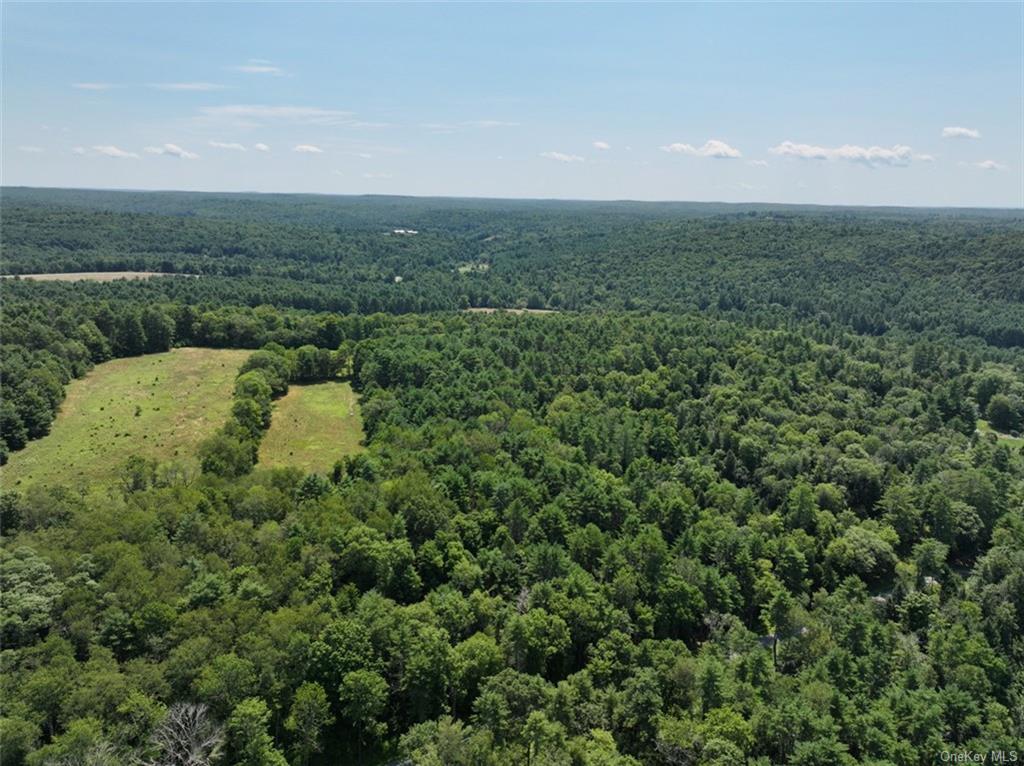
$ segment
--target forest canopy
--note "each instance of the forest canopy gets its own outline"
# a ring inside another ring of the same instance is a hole
[[[643,766],[697,764],[925,766],[945,752],[1024,752],[1024,224],[1007,212],[930,211],[86,192],[4,189],[4,269],[7,274],[126,269],[200,275],[105,284],[3,280],[2,431],[5,454],[46,436],[71,381],[109,359],[190,346],[251,349],[237,374],[227,422],[198,448],[199,471],[126,456],[119,480],[101,488],[52,483],[7,487],[0,498],[1,764],[193,764],[233,766],[331,764]],[[288,386],[346,379],[358,393],[367,449],[339,458],[324,475],[259,465],[258,447]],[[468,307],[548,309],[545,314],[465,313]]]

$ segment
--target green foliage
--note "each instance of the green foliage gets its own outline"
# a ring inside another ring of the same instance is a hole
[[[986,411],[987,418],[993,427],[999,431],[1008,432],[1015,431],[1021,428],[1022,416],[1022,404],[1020,400],[1015,400],[1002,394],[995,394],[989,401]]]
[[[267,729],[270,717],[270,713],[264,701],[257,698],[248,698],[237,704],[227,721],[228,753],[229,762],[236,766],[287,766],[287,762],[283,755],[274,746]]]
[[[371,740],[378,739],[386,734],[387,724],[379,719],[385,711],[388,701],[388,685],[384,678],[372,671],[364,670],[355,670],[348,673],[343,677],[339,691],[339,699],[344,720],[357,732],[357,736]]]
[[[284,724],[285,728],[294,739],[293,747],[297,763],[302,764],[307,763],[311,755],[322,750],[322,737],[324,729],[334,723],[325,690],[318,684],[306,681],[297,689],[292,703],[289,715]]]
[[[31,642],[37,637],[45,633],[52,623],[57,602],[64,590],[63,584],[57,580],[50,565],[29,547],[20,547],[11,552],[0,550],[0,633],[5,647],[17,646]]]
[[[2,497],[3,763],[285,764],[408,762],[432,766],[559,765],[930,763],[941,750],[1015,747],[1022,739],[1024,595],[1024,456],[1002,429],[1020,401],[1019,222],[1013,215],[805,212],[666,209],[522,203],[496,215],[493,203],[306,201],[307,205],[227,195],[186,216],[190,198],[61,194],[63,209],[27,190],[11,218],[14,267],[144,267],[159,259],[204,278],[82,288],[14,283],[4,307],[10,396],[0,415],[10,450],[43,433],[68,381],[111,354],[132,353],[155,338],[256,349],[238,371],[227,424],[200,448],[201,476],[136,458],[109,485],[75,492],[52,481]],[[366,421],[366,449],[320,475],[254,464],[257,446],[290,382],[331,379],[349,373]],[[406,314],[423,308],[529,304],[602,310],[544,315]],[[411,211],[434,223],[415,238],[381,237],[386,218]],[[393,311],[400,316],[311,313],[334,308]],[[163,249],[128,248],[127,222],[140,242],[164,242]],[[67,244],[60,255],[42,237]]]
[[[214,435],[199,445],[198,454],[203,472],[228,478],[241,476],[250,471],[256,459],[257,445],[247,438],[245,429],[241,426],[240,433],[232,433],[225,430]]]

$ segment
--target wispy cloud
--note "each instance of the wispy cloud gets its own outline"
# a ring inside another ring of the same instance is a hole
[[[943,138],[955,138],[980,139],[981,135],[980,131],[976,129],[963,127],[952,126],[950,127],[944,127],[941,134]]]
[[[72,87],[80,90],[97,91],[103,91],[110,90],[116,86],[112,84],[103,82],[81,82],[77,83],[73,83]]]
[[[742,156],[741,152],[723,141],[716,139],[710,139],[699,148],[686,143],[674,143],[659,147],[661,150],[670,153],[679,153],[694,156],[708,157],[726,159],[734,159]]]
[[[165,91],[178,91],[201,92],[221,90],[227,86],[214,83],[204,82],[177,82],[173,83],[151,83],[148,87]]]
[[[747,164],[756,167],[766,167],[770,164],[764,160],[749,160]]]
[[[296,123],[313,124],[349,124],[353,122],[351,112],[333,109],[284,105],[263,105],[232,104],[228,105],[203,107],[199,111],[206,117],[218,119],[271,120]]]
[[[257,74],[284,75],[283,69],[273,64],[269,61],[261,59],[249,59],[246,64],[231,67],[232,70],[244,73]]]
[[[118,159],[138,159],[139,155],[137,153],[125,151],[114,145],[95,145],[88,149],[80,146],[76,147],[72,150],[75,154],[84,155],[91,154]]]
[[[768,151],[780,156],[811,160],[839,161],[838,160],[860,163],[870,166],[906,166],[912,161],[929,161],[933,159],[930,155],[916,154],[910,146],[896,145],[889,147],[871,146],[867,147],[847,144],[833,148],[785,141]]]
[[[253,149],[262,152],[269,152],[270,148],[267,144],[263,143],[257,143],[253,145]]]
[[[366,179],[375,180],[384,180],[392,178],[392,174],[386,173],[376,173],[368,172],[362,174],[362,178]]]
[[[985,170],[1001,170],[1005,169],[1005,166],[993,160],[989,159],[978,162],[972,163],[973,166]]]
[[[245,152],[247,150],[245,146],[239,143],[231,142],[224,142],[212,140],[208,142],[210,146],[216,148],[230,150]]]
[[[296,145],[293,149],[294,152],[303,153],[313,153],[317,154],[324,153],[322,149],[314,145],[306,144],[299,144],[301,145]]]
[[[17,147],[19,151],[27,153],[41,153],[44,151],[41,147],[30,145],[23,145]]]
[[[597,140],[599,141],[593,141],[592,145],[595,149],[602,150],[607,150],[611,149],[610,144],[604,141]]]
[[[486,129],[504,127],[515,127],[521,124],[517,122],[488,119],[482,119],[480,120],[474,120],[466,121],[460,124],[466,127]]]
[[[422,127],[438,134],[447,134],[469,129],[489,129],[505,127],[515,127],[521,124],[516,122],[488,119],[479,119],[477,120],[468,120],[456,122],[429,122],[420,124]]]
[[[186,159],[190,160],[197,159],[199,155],[184,149],[174,144],[166,143],[161,146],[153,146],[145,147],[144,151],[151,154],[175,157],[181,159]]]
[[[540,154],[541,157],[565,163],[581,162],[581,163],[585,161],[584,157],[578,155],[570,154],[554,151],[547,151]]]

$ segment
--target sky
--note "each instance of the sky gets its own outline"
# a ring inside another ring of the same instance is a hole
[[[1024,3],[685,3],[422,3],[7,3],[2,4],[2,181],[3,185],[188,190],[935,206],[1024,207]]]

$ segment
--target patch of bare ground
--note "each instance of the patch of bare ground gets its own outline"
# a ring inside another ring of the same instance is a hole
[[[516,314],[537,314],[541,315],[558,313],[554,310],[544,309],[512,308],[473,307],[462,310],[468,313],[474,313],[489,314],[498,312],[502,312]]]

